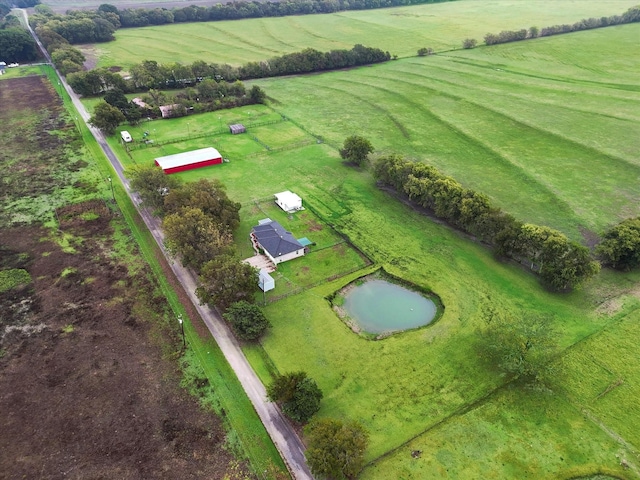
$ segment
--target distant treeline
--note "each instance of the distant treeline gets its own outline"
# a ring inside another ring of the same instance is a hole
[[[375,175],[379,182],[391,186],[398,192],[406,195],[414,202],[434,213],[437,217],[493,246],[497,255],[508,257],[526,265],[541,277],[544,283],[556,291],[563,291],[573,289],[598,273],[600,264],[592,259],[589,249],[569,239],[562,233],[548,227],[522,223],[492,204],[487,196],[464,187],[453,178],[445,176],[433,167],[419,162],[413,162],[396,155],[379,158],[375,166]]]
[[[599,28],[616,25],[632,23],[640,21],[640,5],[629,9],[621,15],[615,15],[607,17],[583,19],[573,24],[565,24],[546,27],[539,29],[536,27],[512,31],[503,31],[498,34],[487,33],[484,38],[485,45],[492,45],[517,41],[533,38],[542,37],[579,31]]]
[[[77,71],[67,77],[69,85],[79,94],[88,96],[101,94],[115,87],[126,93],[145,91],[151,89],[170,89],[191,87],[207,79],[223,82],[314,72],[384,62],[391,58],[389,52],[356,44],[351,50],[333,50],[325,53],[312,49],[285,55],[261,62],[251,62],[239,67],[234,67],[227,64],[208,64],[201,60],[189,65],[183,65],[178,63],[160,64],[155,61],[145,61],[130,68],[130,77],[125,80],[118,74],[105,69],[98,69],[90,71]],[[62,46],[66,56],[69,50]]]
[[[291,0],[279,2],[241,1],[216,4],[209,7],[195,6],[177,7],[170,9],[163,8],[143,9],[121,9],[109,4],[101,4],[97,11],[70,11],[65,15],[57,15],[48,7],[41,6],[30,20],[33,26],[41,26],[45,24],[50,28],[64,37],[72,44],[78,43],[103,42],[113,40],[112,32],[119,28],[138,27],[176,23],[201,22],[226,20],[326,13],[348,10],[360,10],[443,2],[453,0]],[[110,23],[112,28],[96,20],[105,20]],[[100,24],[93,27],[89,22]]]

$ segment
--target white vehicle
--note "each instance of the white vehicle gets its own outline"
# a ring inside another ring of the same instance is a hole
[[[121,133],[121,137],[123,141],[127,143],[132,142],[132,137],[128,131],[122,131]]]

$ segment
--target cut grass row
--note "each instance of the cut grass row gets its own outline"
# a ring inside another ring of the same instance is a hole
[[[178,61],[189,64],[196,60],[237,65],[252,61],[263,60],[309,47],[322,51],[349,48],[356,44],[379,48],[401,57],[412,56],[422,47],[430,47],[438,51],[460,48],[463,39],[470,37],[480,40],[485,34],[536,26],[540,27],[564,23],[573,23],[583,18],[620,14],[637,3],[633,0],[610,0],[606,2],[595,0],[583,0],[576,2],[500,0],[489,2],[482,0],[459,0],[454,2],[362,11],[351,11],[332,14],[253,19],[233,21],[181,24],[120,30],[116,32],[116,41],[97,45],[98,66],[120,65],[127,68],[143,59],[164,63]]]
[[[166,277],[158,258],[162,255],[155,241],[139,216],[123,187],[118,182],[114,182],[114,191],[118,206],[123,215],[143,257],[150,267],[159,286],[176,315],[181,314],[185,320],[185,332],[189,339],[189,346],[193,351],[213,390],[212,397],[206,399],[208,405],[213,405],[222,417],[232,437],[236,437],[242,454],[246,456],[255,472],[263,472],[272,466],[281,472],[286,470],[284,464],[238,380],[215,341],[211,337],[202,338],[194,329],[192,322],[197,320],[189,318],[174,289]],[[84,124],[80,124],[79,127],[89,155],[90,161],[104,180],[102,188],[98,188],[99,195],[103,198],[110,198],[108,176],[115,177],[100,147]],[[68,111],[74,111],[69,97],[64,92],[63,100]],[[54,86],[57,79],[53,71],[47,67],[46,71]]]

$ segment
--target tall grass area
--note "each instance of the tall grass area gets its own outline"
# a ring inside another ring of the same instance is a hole
[[[159,286],[176,315],[181,314],[185,320],[185,332],[188,338],[190,375],[204,376],[211,387],[201,401],[208,407],[212,408],[221,416],[227,428],[229,444],[241,458],[246,458],[255,472],[263,472],[274,468],[278,471],[286,471],[284,464],[240,383],[214,340],[210,337],[202,338],[195,330],[176,292],[167,279],[158,259],[162,254],[155,241],[139,216],[133,204],[120,183],[114,180],[114,196],[134,239],[144,259],[149,265]],[[77,121],[87,152],[86,158],[99,179],[93,186],[100,197],[106,199],[111,197],[110,185],[106,178],[115,176],[104,154],[84,123]],[[43,71],[50,79],[53,85],[57,85],[57,77],[50,67],[43,67]],[[64,91],[58,89],[67,109],[75,113],[70,100]]]
[[[164,26],[117,30],[115,42],[97,44],[98,66],[118,65],[127,68],[143,60],[155,60],[162,63],[175,62],[191,63],[196,60],[237,65],[252,61],[258,61],[308,48],[324,51],[349,48],[356,44],[379,48],[401,57],[414,56],[419,48],[429,47],[439,51],[461,48],[462,41],[469,37],[481,40],[486,33],[575,22],[583,18],[616,15],[637,4],[637,0],[588,0],[572,1],[540,0],[533,2],[517,0],[458,0],[446,3],[364,11],[351,11],[325,15],[296,16],[219,22],[178,24]]]
[[[257,83],[274,99],[277,110],[336,145],[350,134],[363,135],[371,140],[378,154],[397,153],[432,164],[467,186],[487,194],[501,207],[523,221],[552,226],[580,241],[588,231],[597,233],[624,218],[640,215],[640,191],[637,187],[640,165],[637,148],[640,135],[640,66],[635,60],[634,45],[640,32],[640,25],[624,26],[429,57],[408,59],[356,70],[284,79],[261,80]]]

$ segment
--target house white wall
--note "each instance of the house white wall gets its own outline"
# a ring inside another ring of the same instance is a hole
[[[282,263],[301,256],[304,256],[305,252],[304,246],[301,248],[295,251],[275,258],[271,256],[267,250],[261,247],[267,257],[275,264]]]
[[[274,263],[281,263],[302,256],[304,256],[305,252],[304,248],[301,248],[293,252],[280,256],[275,259],[274,258]]]

